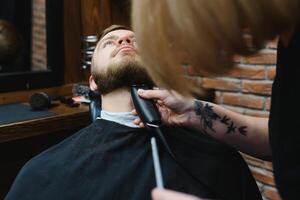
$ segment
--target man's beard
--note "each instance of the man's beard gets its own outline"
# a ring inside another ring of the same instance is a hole
[[[154,86],[154,84],[147,72],[138,61],[132,59],[128,59],[117,63],[114,63],[110,64],[105,72],[97,72],[99,73],[93,75],[96,83],[98,87],[99,92],[103,95],[107,94],[121,88],[126,88],[130,89],[131,85],[138,84],[145,84],[149,86]]]

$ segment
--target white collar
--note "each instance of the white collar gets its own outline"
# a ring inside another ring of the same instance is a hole
[[[134,125],[134,120],[138,118],[138,117],[134,115],[130,112],[110,112],[101,110],[101,117],[96,118],[98,119],[102,119],[115,122],[129,127],[135,128],[139,128],[139,126],[135,124]]]

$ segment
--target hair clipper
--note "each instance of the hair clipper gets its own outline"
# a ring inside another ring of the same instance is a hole
[[[145,99],[141,97],[137,94],[138,89],[143,89],[147,90],[148,89],[153,89],[148,86],[143,84],[144,85],[132,85],[131,90],[131,94],[133,103],[138,115],[139,116],[141,120],[147,128],[152,130],[151,132],[156,138],[160,140],[167,151],[174,159],[175,157],[170,148],[160,128],[160,127],[162,123],[161,119],[160,114],[153,100]]]
[[[146,85],[133,85],[131,88],[131,94],[133,103],[136,110],[141,120],[145,125],[147,128],[154,127],[159,127],[161,124],[161,120],[159,112],[153,100],[150,100],[142,98],[137,94],[138,89],[143,89],[147,90],[148,89],[153,89]]]

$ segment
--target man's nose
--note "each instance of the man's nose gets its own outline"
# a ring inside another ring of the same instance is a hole
[[[117,42],[119,42],[117,43],[121,45],[126,44],[132,44],[132,39],[130,37],[126,36],[123,36],[119,38]]]

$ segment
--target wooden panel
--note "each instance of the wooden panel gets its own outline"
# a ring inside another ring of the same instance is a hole
[[[80,69],[81,63],[80,59],[81,55],[80,50],[81,41],[80,43],[81,31],[81,25],[80,20],[81,22],[80,0],[64,0],[64,34],[65,56],[65,60],[64,83],[73,83],[83,81],[87,81],[87,80],[83,73],[85,73]]]
[[[82,35],[86,36],[89,35],[96,35],[100,32],[105,28],[111,24],[110,7],[109,0],[81,0],[81,19]]]
[[[0,143],[17,140],[25,138],[29,138],[35,136],[48,134],[59,131],[61,132],[78,128],[82,128],[90,123],[88,108],[87,106],[82,106],[78,108],[72,108],[68,107],[61,103],[59,106],[49,109],[49,112],[57,113],[57,115],[49,117],[42,118],[31,120],[13,123],[8,124],[0,125]]]
[[[14,92],[0,93],[0,105],[3,104],[15,103],[22,102],[27,102],[29,98],[33,93],[38,92],[44,92],[48,94],[48,95],[67,96],[72,96],[72,91],[74,84],[67,84],[59,87],[47,88],[32,90],[28,90],[24,91]],[[87,82],[83,82],[83,84],[87,84]]]
[[[123,25],[130,26],[130,1],[128,0],[110,0],[110,8],[112,23],[115,24],[119,24]]]
[[[125,0],[65,0],[64,6],[65,8],[64,18],[65,18],[64,24],[65,42],[65,70],[64,75],[65,83],[74,83],[80,81],[87,81],[90,75],[90,69],[85,70],[81,69],[81,51],[80,53],[81,45],[81,36],[93,35],[97,35],[111,24],[117,24],[130,25],[130,13],[129,11],[130,5],[129,1]]]

